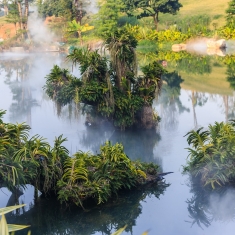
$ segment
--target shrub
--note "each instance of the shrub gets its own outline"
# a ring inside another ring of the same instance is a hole
[[[235,121],[231,121],[230,123],[217,122],[213,125],[209,125],[209,129],[204,132],[202,127],[196,131],[191,131],[186,135],[188,136],[187,140],[188,144],[192,146],[192,148],[188,148],[189,154],[189,160],[184,168],[184,173],[189,173],[191,176],[199,179],[203,186],[211,186],[213,189],[217,186],[221,186],[230,184],[235,182],[235,147]]]

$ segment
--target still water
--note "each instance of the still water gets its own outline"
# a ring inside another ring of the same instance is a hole
[[[158,189],[150,187],[121,194],[119,198],[114,198],[107,204],[91,208],[87,212],[72,208],[64,209],[57,203],[47,199],[40,199],[38,203],[34,205],[33,196],[33,190],[30,186],[20,198],[19,202],[27,204],[24,211],[8,216],[8,220],[12,223],[31,224],[32,234],[98,234],[108,234],[127,224],[127,230],[122,234],[132,234],[136,235],[148,230],[150,235],[205,235],[234,234],[235,226],[235,191],[231,188],[226,189],[222,192],[206,195],[190,187],[190,181],[188,176],[182,174],[182,166],[186,163],[188,152],[184,149],[188,147],[185,135],[190,130],[201,127],[205,127],[215,122],[226,121],[234,117],[235,95],[227,79],[227,67],[215,58],[209,58],[210,64],[210,69],[195,70],[191,73],[185,67],[169,62],[166,68],[172,73],[165,77],[160,97],[153,103],[162,120],[155,131],[135,131],[119,132],[111,126],[103,126],[99,128],[85,127],[85,118],[77,108],[70,106],[59,108],[44,94],[43,87],[46,76],[54,64],[68,66],[64,61],[66,55],[52,54],[21,54],[17,55],[5,54],[0,56],[0,109],[8,110],[3,121],[10,122],[27,122],[31,127],[31,135],[38,134],[46,138],[52,144],[54,137],[63,134],[68,140],[65,145],[73,153],[78,150],[95,152],[99,150],[99,146],[107,140],[123,143],[127,154],[131,159],[138,159],[159,164],[164,172],[171,171],[175,172],[165,177],[165,184],[160,185]],[[4,188],[0,192],[0,207],[4,207],[8,204],[11,193]]]

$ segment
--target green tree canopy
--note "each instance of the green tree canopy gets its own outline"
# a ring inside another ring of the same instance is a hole
[[[122,0],[109,0],[105,1],[102,1],[99,5],[99,11],[97,15],[96,14],[97,32],[99,35],[100,36],[106,38],[108,34],[115,32],[117,29],[118,23],[118,19],[120,15],[120,13],[124,8],[124,4],[123,6]]]
[[[81,24],[83,17],[87,14],[86,9],[90,1],[86,0],[39,0],[38,2],[39,12],[44,16],[52,16],[52,15],[65,17],[69,20],[73,20],[74,19]]]
[[[139,18],[148,17],[153,17],[156,30],[158,29],[159,15],[159,13],[164,13],[176,14],[182,6],[182,4],[177,0],[130,0],[122,0],[125,5],[125,11],[126,11],[128,15],[135,15]]]

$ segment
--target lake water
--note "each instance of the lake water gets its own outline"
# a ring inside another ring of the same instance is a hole
[[[2,54],[0,58],[0,109],[8,110],[3,121],[10,122],[26,122],[32,127],[30,135],[38,134],[48,139],[51,144],[56,136],[62,134],[67,138],[66,147],[73,153],[78,150],[95,152],[99,151],[99,147],[106,140],[123,143],[127,154],[132,159],[138,159],[159,164],[164,172],[172,171],[175,173],[165,176],[165,183],[170,185],[161,185],[162,192],[154,188],[141,189],[121,194],[119,198],[115,198],[105,205],[97,206],[85,212],[80,209],[70,208],[66,210],[57,203],[47,199],[41,199],[35,206],[33,199],[33,190],[30,186],[18,200],[27,204],[25,210],[8,217],[10,222],[25,224],[31,224],[32,234],[109,234],[124,225],[128,225],[126,231],[122,234],[132,234],[136,235],[148,230],[150,235],[209,235],[234,234],[235,228],[235,197],[234,189],[227,189],[222,192],[201,196],[195,190],[191,190],[189,177],[182,174],[182,165],[186,164],[188,152],[184,149],[188,147],[185,135],[190,130],[201,127],[206,127],[216,121],[226,121],[234,117],[235,99],[234,92],[227,80],[226,67],[217,57],[209,58],[210,70],[195,70],[191,73],[185,68],[176,63],[168,62],[166,69],[172,72],[175,71],[172,76],[183,79],[178,85],[168,85],[164,82],[160,96],[153,104],[161,117],[161,121],[157,129],[153,131],[134,131],[120,132],[109,126],[94,128],[85,126],[85,118],[80,111],[70,106],[63,107],[60,111],[45,94],[42,87],[46,83],[44,78],[54,64],[64,65],[65,55],[53,54],[21,54],[17,55],[9,54]],[[5,207],[11,194],[4,187],[0,192],[0,207]],[[190,212],[195,204],[201,211],[193,218],[189,217]],[[194,205],[189,203],[190,199],[194,199]],[[192,226],[193,220],[197,222]],[[204,217],[199,221],[199,216]]]

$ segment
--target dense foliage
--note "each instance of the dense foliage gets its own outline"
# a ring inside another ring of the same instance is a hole
[[[14,235],[16,230],[17,231],[30,227],[29,226],[19,225],[12,224],[8,224],[6,219],[5,214],[6,214],[13,211],[18,209],[26,205],[24,205],[23,203],[23,205],[19,205],[11,206],[3,208],[0,208],[0,213],[1,217],[0,222],[0,227],[1,235]],[[30,231],[26,234],[30,235],[31,234]]]
[[[188,39],[189,39],[191,35],[189,34],[184,33],[180,32],[177,28],[173,29],[169,29],[162,31],[157,31],[150,28],[145,27],[137,25],[132,26],[130,25],[126,25],[125,28],[128,32],[132,33],[135,38],[140,42],[143,40],[150,40],[153,45],[155,40],[157,43],[176,42],[184,42]]]
[[[210,35],[211,31],[210,25],[212,20],[211,19],[209,16],[205,15],[197,15],[193,16],[189,15],[191,16],[187,16],[181,19],[177,19],[173,22],[175,23],[169,27],[170,30],[174,29],[181,32],[181,33],[185,34],[189,37],[198,36],[203,36]]]
[[[234,120],[229,123],[217,122],[213,125],[209,125],[208,130],[204,131],[201,128],[196,131],[191,131],[186,135],[188,136],[187,140],[189,145],[192,145],[192,148],[188,148],[189,154],[189,160],[184,168],[184,172],[189,174],[196,178],[200,179],[202,185],[207,186],[211,186],[212,188],[229,184],[234,183],[235,177],[235,170],[234,166],[235,162],[235,151],[234,147],[235,141],[235,129]]]
[[[159,91],[161,84],[161,76],[164,72],[162,66],[156,62],[142,67],[143,76],[137,76],[137,68],[135,50],[137,42],[133,35],[123,29],[117,30],[106,38],[105,45],[109,52],[110,56],[110,60],[105,56],[98,53],[98,51],[91,51],[87,49],[74,49],[67,57],[73,64],[73,66],[78,65],[81,73],[81,78],[75,78],[70,75],[64,70],[55,65],[46,78],[45,90],[50,98],[58,102],[61,100],[67,100],[68,103],[76,97],[82,103],[93,106],[94,114],[111,120],[115,125],[123,130],[127,127],[131,127],[135,124],[144,127],[147,122],[150,123],[149,128],[154,128],[157,123],[156,117],[152,111],[151,107],[156,91]],[[145,114],[147,108],[150,111],[147,118]],[[144,125],[142,121],[144,119],[148,120]],[[65,104],[63,101],[61,104]]]
[[[87,13],[86,9],[89,4],[89,1],[85,0],[38,0],[37,3],[39,11],[39,13],[45,17],[48,16],[64,17],[68,20],[72,20],[74,19],[81,24],[83,18]]]
[[[159,15],[159,13],[165,13],[176,14],[182,6],[180,2],[177,0],[155,0],[151,1],[141,0],[126,0],[124,1],[123,1],[125,5],[125,11],[130,15],[134,15],[138,17],[138,18],[149,17],[153,17],[154,22],[156,29],[158,29]]]
[[[82,202],[88,198],[94,198],[99,203],[107,201],[113,194],[117,194],[120,189],[127,188],[129,189],[149,182],[153,182],[157,180],[158,165],[148,164],[132,161],[127,157],[121,144],[112,145],[108,142],[101,146],[99,154],[95,155],[79,151],[72,157],[69,156],[69,152],[62,144],[66,139],[61,136],[55,139],[53,147],[41,137],[37,135],[29,138],[29,126],[25,124],[17,124],[5,123],[0,118],[0,187],[6,187],[13,191],[20,186],[25,187],[26,184],[31,184],[45,195],[53,195],[58,194],[58,198],[61,202],[74,203],[82,206]],[[5,113],[1,111],[1,117]]]
[[[53,148],[41,137],[37,135],[29,138],[29,133],[30,127],[25,124],[18,124],[4,123],[2,119],[0,119],[0,131],[1,135],[0,140],[0,157],[1,161],[0,176],[0,187],[8,187],[12,192],[16,186],[23,186],[28,183],[33,185],[40,190],[46,193],[51,190],[55,189],[56,183],[61,177],[63,172],[62,165],[64,161],[68,156],[68,150],[60,145],[66,140],[61,136],[55,139]],[[5,112],[1,111],[1,117]]]
[[[17,37],[17,33],[19,35],[25,36],[21,38],[28,38],[26,34],[28,26],[29,6],[29,3],[33,1],[31,0],[20,0],[10,1],[4,0],[6,1],[0,2],[3,4],[5,13],[6,15],[6,20],[9,24],[10,23],[14,24],[15,28],[15,34],[16,34],[15,38],[19,40],[20,38],[21,37]]]
[[[59,192],[58,192],[60,201],[73,202],[78,205],[87,198],[95,198],[99,204],[108,200],[113,194],[117,195],[119,190],[125,188],[129,189],[135,187],[144,183],[150,175],[156,175],[158,168],[152,164],[141,164],[138,162],[133,162],[127,157],[121,144],[116,144],[112,146],[110,142],[105,142],[107,143],[100,148],[100,154],[96,155],[93,155],[89,153],[77,152],[73,158],[68,158],[64,163],[65,171],[61,180],[58,181]]]
[[[121,0],[108,0],[106,1],[101,1],[101,3],[99,5],[99,12],[96,14],[95,19],[95,24],[97,29],[96,31],[100,37],[104,38],[107,37],[108,34],[112,33],[117,30],[118,26],[118,20],[121,14],[121,12],[123,8],[123,4]]]

